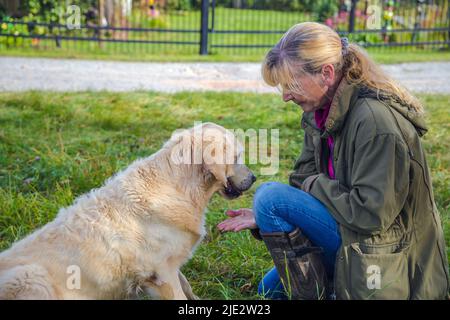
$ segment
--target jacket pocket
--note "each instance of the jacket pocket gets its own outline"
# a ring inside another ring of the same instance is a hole
[[[351,244],[350,263],[350,274],[349,278],[351,295],[353,299],[365,300],[370,299],[396,299],[400,300],[409,298],[410,292],[407,257],[407,246],[398,244],[376,245],[369,245],[358,243]]]

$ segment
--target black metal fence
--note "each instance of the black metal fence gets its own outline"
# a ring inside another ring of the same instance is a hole
[[[167,55],[172,54],[261,54],[276,43],[283,33],[294,24],[305,21],[318,21],[326,24],[363,46],[383,50],[395,47],[405,50],[438,49],[448,49],[450,32],[450,13],[449,0],[291,0],[89,0],[27,0],[0,0],[0,50],[33,50],[63,52],[75,54],[89,52],[97,54],[125,54],[138,57],[147,54]]]

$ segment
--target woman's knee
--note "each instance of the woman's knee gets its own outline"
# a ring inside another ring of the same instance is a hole
[[[259,216],[264,215],[268,213],[273,207],[274,202],[278,194],[283,187],[283,184],[276,182],[267,182],[260,185],[257,189],[254,196],[253,201],[253,208],[256,220]]]
[[[253,209],[256,223],[261,230],[265,232],[290,232],[294,227],[287,221],[285,219],[286,212],[278,209],[283,208],[283,194],[289,186],[278,182],[269,182],[261,185],[257,190],[254,197]]]

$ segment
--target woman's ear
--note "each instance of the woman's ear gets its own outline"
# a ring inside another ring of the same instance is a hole
[[[324,85],[331,87],[334,85],[335,79],[335,69],[333,65],[331,64],[327,64],[322,67],[321,74]]]

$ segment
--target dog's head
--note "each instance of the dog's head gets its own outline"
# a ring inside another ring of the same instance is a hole
[[[171,139],[176,144],[172,149],[172,161],[176,163],[188,163],[196,165],[201,165],[202,171],[206,179],[212,178],[213,182],[212,187],[224,197],[228,199],[233,199],[239,197],[242,193],[250,188],[256,179],[250,169],[244,164],[243,153],[244,148],[235,136],[228,130],[214,123],[204,123],[188,130],[184,130],[175,134]]]

